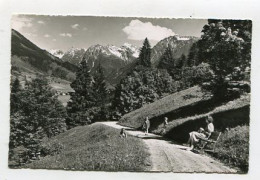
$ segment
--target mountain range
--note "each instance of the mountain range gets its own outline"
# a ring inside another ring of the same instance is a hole
[[[57,77],[57,74],[53,68],[53,63],[57,66],[59,70],[61,69],[67,73],[75,73],[78,65],[82,60],[86,61],[92,74],[94,74],[99,63],[103,68],[106,79],[111,85],[115,85],[134,68],[139,56],[139,48],[133,45],[126,43],[119,47],[112,45],[99,45],[99,44],[91,46],[87,49],[81,48],[71,48],[65,52],[61,50],[53,50],[48,51],[41,49],[23,36],[18,32],[12,29],[12,55],[20,58],[25,64],[29,64],[28,68],[32,68],[41,72],[48,73],[52,70],[52,75]],[[167,47],[171,48],[175,59],[178,58],[183,54],[187,56],[192,45],[192,44],[199,39],[195,37],[188,37],[170,36],[160,41],[152,48],[151,55],[151,59],[153,66],[157,66],[162,55]],[[20,63],[16,63],[16,65]]]

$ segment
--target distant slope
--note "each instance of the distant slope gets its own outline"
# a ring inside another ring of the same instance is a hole
[[[27,39],[21,34],[15,30],[12,29],[11,48],[11,53],[12,57],[16,55],[16,58],[12,58],[12,61],[16,61],[16,60],[21,61],[24,63],[18,62],[16,64],[16,68],[24,68],[22,67],[28,68],[33,67],[33,71],[38,71],[38,73],[51,75],[65,79],[66,79],[68,74],[74,74],[78,68],[74,65],[67,62],[62,62],[58,57],[54,56],[45,50],[41,49],[33,43]],[[12,62],[12,66],[15,62],[14,63]]]
[[[38,161],[34,161],[33,163],[26,165],[26,168],[41,169],[63,169],[67,170],[110,171],[142,171],[149,170],[150,166],[149,159],[149,154],[146,146],[141,139],[131,136],[125,139],[119,137],[120,131],[111,127],[96,123],[91,125],[78,127],[71,129],[66,132],[47,140],[44,145],[52,150],[57,150],[59,146],[61,149],[59,154],[56,153],[52,156],[47,156]]]
[[[204,94],[198,86],[196,86],[191,88],[172,94],[167,96],[157,101],[150,104],[145,105],[141,108],[131,112],[123,116],[119,121],[120,124],[123,125],[136,128],[140,128],[142,125],[145,119],[145,117],[148,117],[151,121],[151,126],[157,126],[157,122],[162,122],[163,120],[163,116],[169,116],[172,112],[181,110],[182,107],[183,108],[187,106],[208,100],[206,99],[202,99]],[[186,114],[189,115],[188,111]],[[184,110],[182,110],[186,112],[185,108]],[[170,117],[173,118],[175,117]]]
[[[186,56],[189,54],[191,46],[199,39],[197,37],[187,36],[186,37],[170,36],[158,42],[152,49],[151,56],[151,60],[153,65],[156,66],[160,63],[159,62],[160,59],[167,47],[170,47],[172,50],[173,58],[180,58],[182,54]]]
[[[129,72],[133,70],[132,69],[135,65],[139,52],[138,48],[132,45],[125,43],[122,47],[118,47],[111,45],[105,45],[107,46],[99,45],[94,45],[88,48],[85,53],[82,60],[86,61],[90,69],[91,74],[95,74],[96,71],[99,63],[102,66],[107,82],[114,86],[115,85]]]

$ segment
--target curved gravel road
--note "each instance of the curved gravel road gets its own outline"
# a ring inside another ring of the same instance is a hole
[[[192,173],[190,172],[203,173],[236,173],[237,171],[228,167],[217,161],[205,155],[201,154],[197,154],[190,151],[186,151],[187,147],[179,145],[174,144],[170,141],[165,140],[162,136],[155,135],[150,133],[146,135],[140,131],[136,131],[127,127],[125,127],[128,134],[135,136],[139,138],[142,138],[148,147],[151,155],[151,160],[152,164],[151,171],[160,172],[187,172]],[[123,128],[123,126],[117,124],[117,122],[98,122],[105,125],[119,129]]]

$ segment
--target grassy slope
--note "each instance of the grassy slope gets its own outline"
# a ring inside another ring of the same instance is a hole
[[[60,153],[53,156],[47,156],[26,166],[29,168],[58,169],[81,170],[86,170],[93,171],[91,170],[110,171],[143,171],[148,170],[150,165],[149,154],[145,145],[140,139],[130,136],[125,139],[119,137],[119,130],[100,124],[94,124],[89,126],[77,127],[70,130],[53,138],[48,140],[48,143],[58,142],[63,148]]]
[[[218,143],[216,145],[216,152],[214,155],[215,157],[228,164],[239,168],[241,169],[242,173],[247,173],[248,171],[249,159],[249,126],[245,125],[243,126],[238,126],[228,131],[225,131],[220,138]]]
[[[123,125],[131,127],[137,128],[141,127],[143,123],[146,116],[150,117],[148,118],[150,119],[158,117],[156,116],[161,116],[168,113],[176,110],[182,107],[188,106],[195,103],[202,101],[204,95],[201,90],[198,86],[196,86],[191,88],[169,95],[153,103],[149,104],[146,105],[141,108],[131,112],[123,116],[119,121],[120,124]],[[186,96],[189,96],[189,98],[185,99]]]
[[[226,104],[220,106],[207,113],[197,115],[189,117],[177,119],[173,121],[169,122],[169,123],[163,132],[163,128],[164,130],[163,124],[159,125],[157,129],[152,132],[159,134],[158,133],[164,132],[162,133],[168,133],[169,131],[173,131],[174,128],[178,127],[183,124],[190,121],[196,121],[205,118],[209,115],[210,115],[214,116],[215,114],[227,112],[227,111],[232,110],[239,109],[244,107],[249,106],[250,102],[250,96],[251,95],[247,94],[238,99],[231,101]]]

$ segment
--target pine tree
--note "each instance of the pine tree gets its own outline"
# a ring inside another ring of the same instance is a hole
[[[198,47],[197,42],[193,44],[191,48],[187,58],[186,59],[185,66],[192,67],[190,66],[195,66],[201,63],[201,62],[198,58]]]
[[[20,82],[18,78],[16,78],[12,85],[11,91],[12,93],[16,93],[20,91],[21,89],[21,87]]]
[[[151,47],[149,42],[147,38],[145,38],[143,45],[140,51],[139,58],[140,65],[146,66],[147,67],[151,67]]]
[[[19,108],[19,92],[21,91],[21,87],[20,82],[18,78],[16,78],[14,82],[12,84],[11,90],[10,103],[11,101],[10,105],[11,113],[16,112]]]
[[[183,53],[180,58],[177,60],[176,64],[176,68],[180,68],[179,69],[183,68],[183,67],[185,63],[187,58],[186,57]]]
[[[19,101],[18,100],[19,107],[11,112],[10,121],[10,128],[9,159],[16,161],[14,157],[18,155],[15,153],[15,148],[19,148],[25,149],[25,152],[35,153],[41,151],[40,144],[43,138],[50,137],[54,136],[66,130],[66,125],[65,120],[67,115],[65,109],[58,100],[48,85],[47,80],[42,78],[36,78],[31,82],[27,82],[27,89],[22,89],[15,95],[18,95]],[[20,158],[28,159],[28,156],[25,153],[24,156],[19,158],[18,163]],[[12,89],[15,90],[18,83],[16,82]],[[11,101],[12,104],[12,98]]]
[[[175,58],[174,60],[173,55],[170,47],[167,47],[164,52],[160,59],[158,66],[158,68],[170,70],[168,69],[171,69],[175,67]]]
[[[101,64],[99,63],[95,74],[94,74],[93,90],[95,98],[95,105],[97,110],[93,113],[94,118],[92,119],[95,121],[103,121],[107,119],[109,112],[108,113],[108,108],[106,105],[106,104],[108,100],[108,92],[106,87],[106,83],[103,70]]]
[[[89,68],[85,60],[83,60],[80,65],[76,74],[76,79],[71,83],[71,87],[73,88],[75,92],[71,93],[71,98],[67,106],[68,118],[66,121],[68,127],[71,128],[80,125],[84,125],[89,123],[88,117],[89,119],[88,109],[94,106],[95,104],[95,98],[92,87],[92,77],[91,77]]]
[[[66,129],[65,119],[67,114],[65,109],[54,95],[49,86],[46,79],[36,78],[32,82],[28,83],[28,88],[20,91],[18,95],[19,100],[19,109],[17,109],[11,113],[11,126],[15,126],[11,128],[11,140],[16,142],[12,144],[28,146],[30,144],[29,139],[30,137],[42,139],[44,137],[51,137],[55,135],[65,131]],[[19,141],[15,141],[19,135],[21,139],[23,139]]]
[[[107,98],[107,91],[105,79],[103,70],[101,64],[99,63],[95,74],[94,77],[93,88],[93,92],[94,90],[95,96],[96,106],[104,106],[106,102]]]

